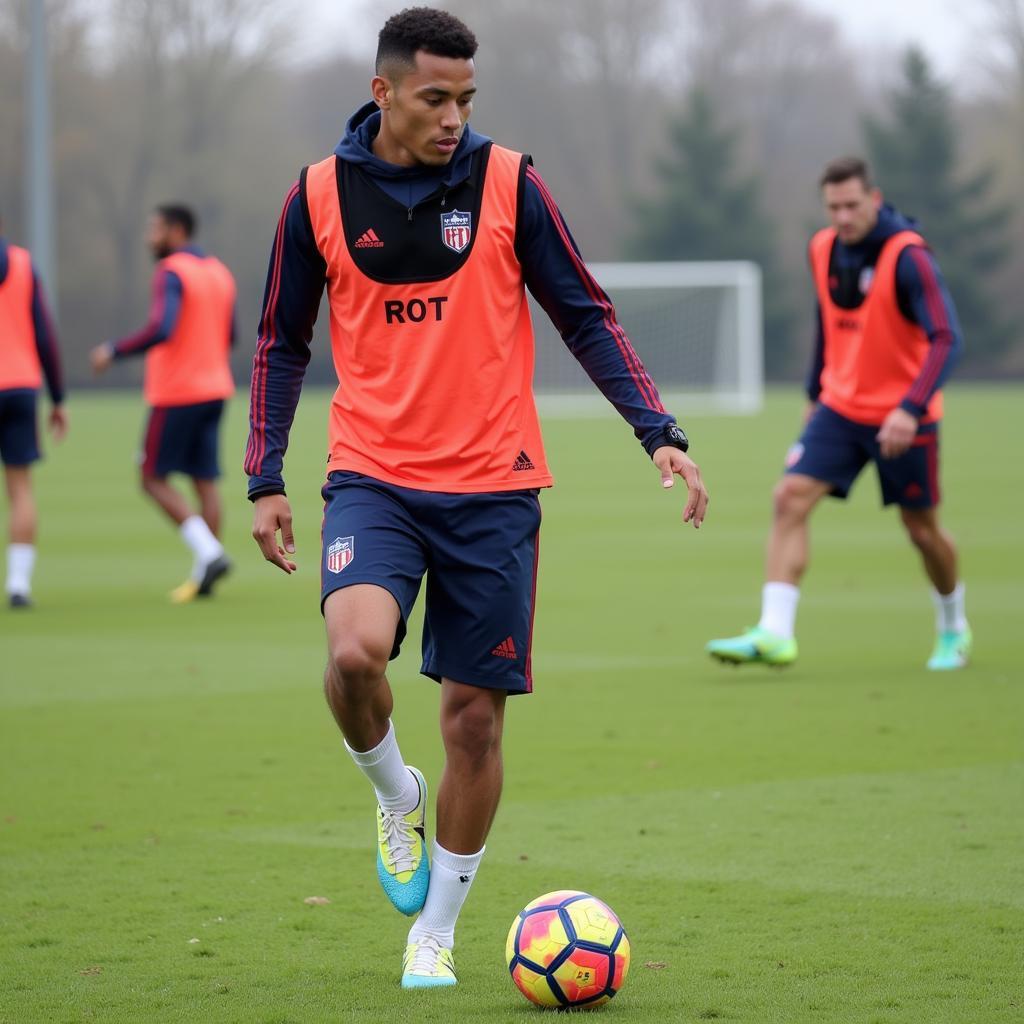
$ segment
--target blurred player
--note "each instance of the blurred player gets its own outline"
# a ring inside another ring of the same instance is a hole
[[[31,465],[41,457],[37,432],[37,394],[45,378],[52,405],[48,423],[55,439],[60,441],[67,432],[67,415],[63,405],[65,396],[57,340],[45,302],[43,291],[27,250],[8,243],[0,233],[0,459],[3,463],[10,518],[5,591],[10,608],[28,608],[31,604],[31,579],[34,566],[37,517],[31,478]]]
[[[866,164],[857,158],[839,158],[827,166],[820,183],[831,226],[818,232],[810,242],[809,258],[818,301],[818,336],[807,389],[811,404],[803,434],[790,451],[784,476],[776,488],[774,520],[769,538],[760,623],[740,636],[711,641],[706,650],[721,661],[788,665],[798,656],[794,630],[800,583],[808,562],[808,522],[815,505],[828,494],[844,499],[866,462],[876,464],[884,505],[898,504],[908,537],[918,549],[933,589],[937,636],[927,667],[933,670],[961,669],[968,661],[972,640],[964,609],[964,587],[958,576],[956,547],[939,522],[939,425],[943,408],[940,388],[963,349],[957,314],[933,256],[912,222],[883,201]]]
[[[690,489],[683,519],[699,527],[708,501],[697,467],[685,454],[687,444],[618,323],[611,303],[587,270],[549,191],[526,157],[493,144],[467,126],[473,101],[475,38],[463,23],[442,11],[413,7],[390,19],[380,34],[371,102],[355,113],[334,155],[305,169],[287,196],[271,258],[252,381],[251,430],[245,463],[255,504],[254,535],[266,558],[289,574],[295,570],[292,518],[282,479],[282,465],[322,291],[328,289],[333,355],[340,383],[331,406],[321,575],[329,658],[325,681],[327,699],[353,759],[374,786],[377,798],[378,876],[393,905],[408,916],[423,910],[411,928],[403,964],[403,988],[455,985],[453,951],[455,922],[481,860],[502,785],[501,741],[506,694],[530,692],[532,627],[540,519],[539,489],[551,485],[532,393],[534,344],[524,286],[531,288],[593,380],[632,427],[669,488],[678,473]],[[399,649],[423,576],[427,574],[422,673],[440,683],[441,731],[447,759],[437,798],[437,837],[429,863],[423,831],[427,791],[422,774],[404,763],[391,722],[393,699],[385,671]]]
[[[137,334],[96,347],[90,355],[94,371],[102,374],[114,360],[145,354],[144,396],[150,408],[140,459],[142,488],[180,529],[181,537],[194,555],[191,577],[171,593],[172,600],[180,604],[211,593],[216,582],[231,569],[220,540],[221,502],[217,484],[219,475],[218,434],[226,399],[234,392],[229,360],[235,334],[235,282],[225,265],[192,243],[196,220],[190,208],[179,205],[158,206],[149,220],[147,242],[157,263],[153,281],[153,299],[148,323]],[[166,478],[174,471],[190,476],[200,509],[194,513],[188,501]]]

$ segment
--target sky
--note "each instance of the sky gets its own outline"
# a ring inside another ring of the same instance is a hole
[[[858,49],[896,51],[913,42],[923,47],[942,77],[970,80],[977,71],[979,14],[977,6],[963,0],[796,0],[802,7],[832,16],[839,24],[843,35]],[[309,38],[302,41],[301,48],[307,58],[311,51],[323,53],[340,47],[349,51],[372,52],[380,15],[391,11],[387,5],[374,5],[378,10],[365,21],[365,5],[358,0],[314,0],[319,16],[304,19],[309,28]],[[395,0],[392,6],[396,11],[414,0]]]
[[[959,0],[797,0],[803,7],[830,15],[840,24],[843,35],[858,48],[877,46],[881,40],[898,50],[914,42],[923,48],[943,77],[972,76],[977,57],[980,16],[976,8]]]

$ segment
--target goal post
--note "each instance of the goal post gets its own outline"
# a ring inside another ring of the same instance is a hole
[[[763,403],[763,324],[760,267],[749,261],[699,262],[626,262],[589,264],[590,271],[614,304],[620,324],[658,387],[665,407],[683,417],[690,411],[747,414],[759,412]],[[531,299],[537,347],[535,385],[540,411],[547,416],[586,416],[611,408],[570,353],[541,308]]]

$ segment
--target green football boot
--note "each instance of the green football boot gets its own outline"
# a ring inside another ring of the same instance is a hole
[[[927,663],[927,668],[932,671],[950,671],[963,668],[968,664],[972,647],[973,639],[970,627],[966,627],[962,632],[942,632],[937,636],[934,648],[931,656]]]
[[[739,636],[713,640],[707,644],[706,650],[714,659],[731,664],[741,664],[757,662],[773,666],[786,666],[791,664],[797,659],[798,649],[795,638],[784,638],[759,627],[752,627]]]

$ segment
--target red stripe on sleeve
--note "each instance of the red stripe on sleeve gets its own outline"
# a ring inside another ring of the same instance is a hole
[[[266,376],[270,349],[276,340],[276,308],[279,295],[285,226],[288,209],[299,190],[299,182],[295,181],[287,194],[279,220],[274,243],[274,252],[270,287],[261,319],[259,332],[260,336],[254,358],[250,401],[252,426],[245,459],[245,470],[250,476],[261,473],[266,441]]]
[[[933,337],[943,331],[947,337],[933,340],[930,353],[908,397],[917,405],[925,405],[945,364],[952,346],[952,334],[946,313],[945,305],[931,261],[926,251],[918,246],[911,246],[909,252],[921,281],[926,307],[931,324]]]
[[[128,354],[144,346],[151,341],[155,333],[160,329],[164,316],[166,304],[166,294],[167,270],[161,267],[154,275],[153,280],[150,313],[145,326],[138,332],[125,338],[116,344],[116,349],[119,354]]]
[[[47,381],[51,394],[63,394],[63,367],[55,328],[47,301],[41,283],[36,279],[35,284],[45,337],[45,339],[37,338],[37,347],[42,348],[45,344],[47,357],[40,359],[47,374]]]
[[[944,367],[952,347],[952,342],[948,340],[937,340],[932,343],[928,357],[917,380],[910,393],[910,401],[917,405],[926,405],[930,398],[935,383]]]

